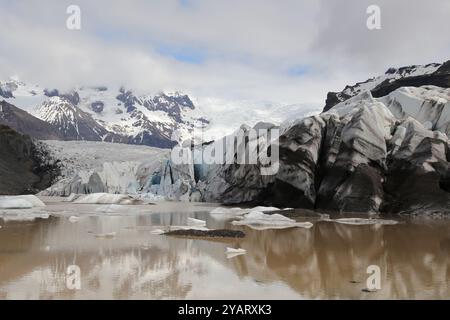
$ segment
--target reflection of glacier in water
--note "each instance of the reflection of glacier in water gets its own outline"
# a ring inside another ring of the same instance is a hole
[[[162,203],[155,206],[114,206],[107,210],[103,205],[78,205],[63,203],[52,203],[44,209],[52,215],[47,220],[39,217],[33,220],[6,219],[0,218],[0,299],[29,298],[72,298],[77,299],[100,298],[110,299],[207,298],[361,298],[365,299],[384,298],[450,298],[450,281],[447,270],[450,266],[450,221],[443,220],[430,222],[408,221],[394,225],[347,225],[324,221],[311,221],[315,224],[311,229],[295,228],[280,230],[253,230],[244,226],[234,226],[227,220],[213,218],[207,213],[213,209],[206,204]],[[171,225],[186,225],[189,217],[206,221],[209,228],[231,228],[245,231],[248,237],[228,242],[184,239],[151,234],[153,229]],[[373,263],[381,267],[381,290],[374,292],[364,292],[367,277],[366,268]],[[66,267],[75,264],[81,268],[81,290],[66,289]],[[226,247],[243,248],[247,253],[227,260]],[[117,234],[110,238],[96,238],[96,234],[113,233]],[[69,221],[69,216],[81,216],[76,222]]]

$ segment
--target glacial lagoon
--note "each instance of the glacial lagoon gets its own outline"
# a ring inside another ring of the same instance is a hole
[[[299,222],[312,222],[314,227],[258,230],[245,226],[232,224],[233,218],[209,214],[218,204],[167,202],[159,202],[154,205],[103,205],[67,203],[58,198],[45,198],[46,208],[0,211],[0,299],[323,299],[450,299],[450,219],[417,218],[393,216],[399,223],[362,225],[340,223],[305,214],[294,218]],[[193,239],[154,234],[154,230],[187,224],[189,218],[205,220],[208,228],[223,228],[244,231],[247,237],[240,239]],[[366,291],[367,268],[372,265],[380,266],[380,290]],[[80,288],[73,288],[68,283],[70,265],[79,267]],[[245,254],[230,256],[226,254],[227,248],[245,249]]]

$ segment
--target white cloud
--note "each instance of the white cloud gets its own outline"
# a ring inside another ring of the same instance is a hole
[[[0,78],[12,75],[50,87],[66,88],[79,84],[125,85],[147,93],[162,90],[183,90],[197,97],[214,97],[233,100],[271,101],[285,103],[308,102],[323,102],[327,91],[341,89],[346,84],[362,80],[382,72],[389,67],[415,63],[442,62],[450,57],[448,38],[450,6],[448,0],[414,1],[399,0],[395,1],[376,0],[382,11],[382,30],[369,32],[366,27],[366,7],[374,1],[356,0],[341,1],[337,0],[275,1],[211,1],[189,0],[185,6],[178,1],[84,1],[77,1],[82,13],[82,31],[70,31],[65,28],[66,8],[73,1],[48,1],[44,3],[35,1],[10,1],[0,4]],[[181,51],[191,49],[201,54],[200,63],[187,63],[161,53],[160,46],[174,47]],[[292,75],[288,70],[305,65],[306,74]]]

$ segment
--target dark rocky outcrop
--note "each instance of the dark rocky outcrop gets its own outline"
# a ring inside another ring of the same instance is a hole
[[[9,127],[0,124],[0,194],[12,195],[17,194],[35,193],[50,186],[59,174],[59,162],[52,160],[46,148],[41,144],[37,142],[33,142],[30,137],[18,133]]]
[[[394,81],[386,80],[381,83],[371,90],[372,96],[375,97],[380,97],[385,96],[397,89],[403,87],[419,87],[427,85],[431,85],[444,88],[450,88],[450,61],[446,61],[438,70],[431,74],[428,74],[416,76],[401,78]]]
[[[119,95],[116,96],[116,99],[123,103],[126,110],[129,113],[136,110],[136,108],[134,105],[137,99],[130,90],[126,90],[124,87],[120,88],[120,92]]]
[[[372,78],[363,82],[359,82],[352,86],[346,86],[342,92],[328,92],[323,113],[329,110],[338,103],[345,101],[354,96],[362,92],[362,90],[370,90],[373,97],[380,97],[385,96],[397,89],[403,87],[420,87],[426,85],[431,85],[446,88],[450,88],[450,60],[441,65],[435,63],[422,66],[411,66],[403,67],[398,69],[390,67],[382,77]],[[428,70],[435,67],[436,71],[430,73],[424,70]]]
[[[60,96],[59,95],[59,91],[56,89],[46,89],[48,88],[44,89],[44,94],[48,97]]]
[[[171,231],[164,233],[164,235],[173,236],[185,237],[202,238],[245,238],[245,233],[241,231],[237,230],[222,229],[208,230],[186,229],[177,230]]]
[[[92,103],[91,104],[91,108],[94,112],[99,113],[101,113],[103,111],[104,107],[104,103],[101,101],[96,101]]]

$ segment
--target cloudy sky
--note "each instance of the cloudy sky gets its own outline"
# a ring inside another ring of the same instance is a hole
[[[24,80],[50,87],[67,88],[77,85],[123,85],[149,94],[162,90],[184,91],[197,98],[210,97],[227,100],[269,101],[279,103],[323,102],[328,91],[342,90],[344,86],[384,72],[388,67],[444,61],[450,59],[450,1],[446,0],[272,0],[236,0],[84,1],[78,0],[64,1],[0,0],[0,79],[14,75]],[[367,6],[375,4],[381,8],[381,30],[369,30],[366,26]],[[70,30],[66,28],[67,6],[77,4],[81,10],[81,30]]]

